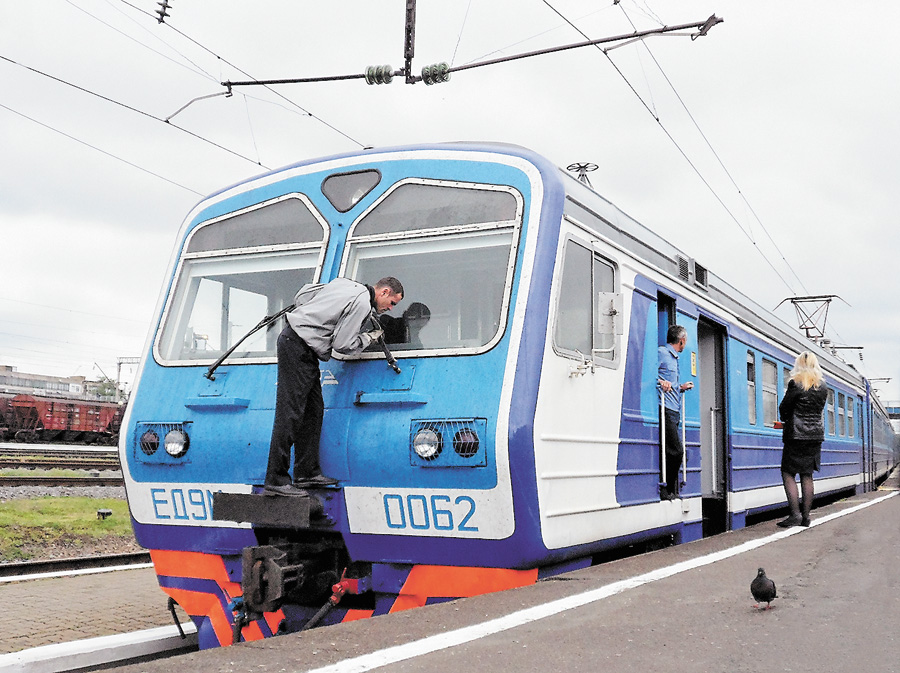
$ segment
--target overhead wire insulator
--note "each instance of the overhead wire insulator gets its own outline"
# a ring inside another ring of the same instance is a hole
[[[164,23],[166,17],[171,16],[166,12],[170,8],[168,0],[164,0],[161,2],[156,3],[161,7],[156,12],[158,16],[158,23]]]
[[[389,65],[383,65],[379,66],[367,66],[365,73],[365,77],[367,84],[372,85],[379,84],[387,84],[391,82],[393,78],[393,68]]]
[[[422,81],[427,85],[442,83],[449,81],[450,77],[449,66],[446,62],[439,63],[422,67]]]

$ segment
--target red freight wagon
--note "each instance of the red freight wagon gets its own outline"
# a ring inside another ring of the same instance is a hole
[[[94,443],[98,442],[113,443],[116,439],[124,406],[115,403],[22,395],[17,395],[0,403],[3,420],[7,436],[14,437],[17,441],[68,442]]]

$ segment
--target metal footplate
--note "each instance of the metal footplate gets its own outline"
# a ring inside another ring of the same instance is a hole
[[[306,529],[311,527],[311,518],[314,526],[324,515],[324,509],[321,502],[311,494],[286,496],[257,493],[244,494],[220,492],[213,495],[213,519],[220,521],[246,522],[259,526],[290,529]]]

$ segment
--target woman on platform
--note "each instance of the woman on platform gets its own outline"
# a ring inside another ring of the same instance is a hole
[[[784,528],[799,525],[810,526],[810,512],[814,496],[814,485],[812,473],[820,468],[822,443],[825,438],[823,412],[827,398],[827,389],[822,371],[815,354],[805,350],[797,358],[784,397],[779,406],[779,412],[783,425],[783,442],[784,446],[781,465],[782,479],[791,514],[777,525]],[[802,512],[800,497],[795,477],[798,473],[800,477],[802,493]]]

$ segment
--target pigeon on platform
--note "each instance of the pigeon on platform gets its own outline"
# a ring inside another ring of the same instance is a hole
[[[759,603],[765,601],[767,604],[765,609],[769,609],[771,601],[776,597],[776,586],[774,582],[767,577],[763,568],[759,568],[758,573],[751,583],[750,588],[752,594],[757,603],[755,607],[759,608]]]

